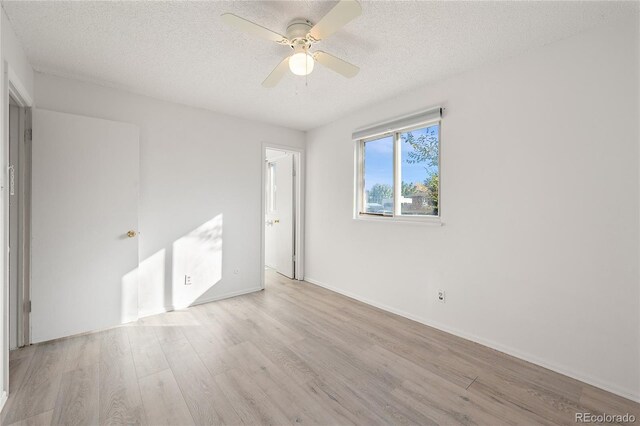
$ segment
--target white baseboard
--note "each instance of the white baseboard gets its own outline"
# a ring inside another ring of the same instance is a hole
[[[151,316],[172,311],[179,309],[184,309],[189,307],[234,297],[259,291],[263,289],[260,287],[253,287],[251,288],[227,293],[207,298],[202,298],[198,299],[194,302],[189,305],[185,306],[175,306],[171,305],[158,308],[159,309],[143,311],[139,313],[139,318]]]
[[[171,307],[160,307],[156,309],[155,309],[140,311],[139,310],[138,317],[138,318],[142,318],[146,317],[160,314],[168,312],[172,310]]]
[[[630,389],[625,389],[582,372],[573,371],[570,367],[556,364],[552,362],[485,338],[468,333],[425,318],[420,317],[399,309],[368,299],[347,291],[331,286],[309,277],[305,277],[305,281],[318,286],[383,310],[409,319],[465,339],[475,342],[504,353],[548,369],[569,377],[602,389],[633,401],[640,402],[640,394]]]
[[[0,412],[1,412],[5,405],[7,401],[8,397],[8,395],[6,391],[3,391],[1,395],[0,396]]]
[[[202,299],[197,300],[189,306],[194,306],[207,303],[216,301],[230,298],[255,292],[262,291],[262,287],[253,287],[253,288],[241,290],[233,292],[223,294],[223,295]]]

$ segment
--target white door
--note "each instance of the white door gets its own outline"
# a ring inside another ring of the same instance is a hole
[[[290,278],[294,278],[294,159],[293,154],[283,152],[279,154],[274,154],[271,160],[267,160],[267,188],[265,220],[265,264],[280,273]]]
[[[139,147],[137,127],[129,124],[43,110],[33,110],[32,172],[32,277],[31,286],[32,316],[32,342],[38,342],[117,325],[137,319],[137,300],[138,236],[127,235],[128,231],[138,232],[138,191]]]

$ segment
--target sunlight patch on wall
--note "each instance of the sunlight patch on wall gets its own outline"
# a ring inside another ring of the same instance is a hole
[[[219,214],[213,218],[174,242],[173,249],[172,307],[176,309],[187,307],[193,303],[203,294],[222,279],[222,241],[223,215]]]

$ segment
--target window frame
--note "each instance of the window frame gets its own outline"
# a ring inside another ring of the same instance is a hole
[[[442,173],[441,169],[442,161],[442,119],[438,118],[417,124],[387,131],[387,132],[355,140],[355,186],[354,219],[358,220],[402,222],[442,225]],[[438,215],[402,215],[401,210],[401,166],[402,162],[401,155],[401,134],[415,130],[427,128],[438,124]],[[393,210],[391,215],[362,212],[366,206],[365,176],[364,149],[367,142],[378,140],[389,136],[393,136]]]

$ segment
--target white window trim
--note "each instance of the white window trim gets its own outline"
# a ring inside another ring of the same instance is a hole
[[[443,226],[442,211],[442,174],[441,170],[442,156],[442,145],[441,141],[442,125],[442,119],[438,118],[407,127],[397,129],[373,136],[356,140],[355,145],[354,213],[354,219],[359,221],[382,222],[389,222],[439,226]],[[429,127],[438,124],[438,171],[439,175],[438,188],[438,215],[400,215],[401,207],[400,203],[401,185],[401,171],[400,134],[410,131]],[[393,135],[393,183],[394,189],[393,193],[394,201],[393,215],[382,215],[362,213],[366,204],[364,186],[364,143]]]

